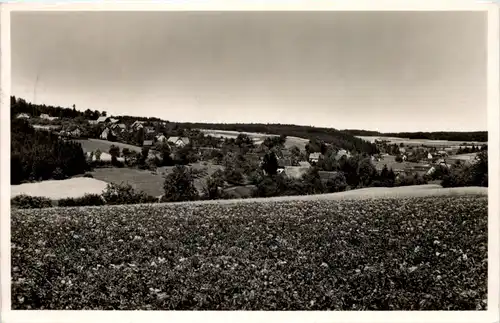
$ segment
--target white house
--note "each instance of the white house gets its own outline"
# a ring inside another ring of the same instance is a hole
[[[318,162],[321,155],[321,153],[317,152],[313,153],[312,152],[309,156],[309,161],[312,163],[316,163]]]
[[[131,125],[131,129],[136,130],[137,130],[143,127],[143,125],[145,122],[146,121],[141,121],[137,120]]]
[[[430,161],[431,160],[433,159],[433,155],[430,153],[429,152],[427,157]]]
[[[16,118],[19,119],[29,119],[30,117],[30,115],[26,113],[21,113],[17,115]]]
[[[42,114],[41,113],[40,118],[43,119],[51,121],[58,119],[57,117],[52,117],[47,114]]]
[[[351,156],[349,152],[344,149],[342,149],[338,151],[335,157],[336,160],[340,160],[344,155],[346,158],[350,158]]]
[[[169,139],[168,137],[168,142],[173,144],[177,146],[178,147],[183,147],[189,144],[189,138],[185,137],[170,137]]]
[[[167,137],[162,134],[156,136],[156,140],[159,142],[167,142]]]
[[[110,134],[114,136],[116,136],[116,135],[113,131],[108,128],[104,129],[104,130],[100,136],[101,139],[108,140],[108,138]]]

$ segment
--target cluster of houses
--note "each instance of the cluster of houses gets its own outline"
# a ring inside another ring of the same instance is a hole
[[[349,158],[352,156],[350,152],[344,149],[341,149],[336,153],[335,158],[337,161],[341,159],[343,157]],[[309,154],[309,162],[313,164],[317,163],[322,155],[320,152],[317,152]]]
[[[39,118],[44,120],[53,121],[58,119],[58,117],[53,117],[47,114],[41,114],[39,117]],[[15,117],[18,119],[30,119],[31,117],[31,115],[27,113],[20,113]]]

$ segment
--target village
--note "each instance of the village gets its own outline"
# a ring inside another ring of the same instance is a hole
[[[239,148],[233,149],[237,135],[215,137],[205,134],[199,129],[180,129],[167,121],[129,120],[125,121],[118,117],[102,115],[95,119],[85,119],[78,117],[73,119],[61,118],[44,114],[34,117],[27,113],[19,113],[16,118],[28,120],[35,129],[51,131],[58,134],[61,139],[79,141],[90,160],[107,170],[96,170],[94,176],[103,176],[102,180],[110,180],[108,174],[114,174],[110,179],[117,180],[127,172],[124,168],[112,170],[108,168],[118,164],[111,162],[113,158],[124,166],[134,167],[138,164],[130,161],[146,151],[149,167],[142,167],[155,175],[164,175],[168,173],[169,167],[178,163],[187,164],[199,169],[207,176],[224,169],[225,157],[239,153]],[[397,144],[382,138],[374,141],[380,153],[369,156],[377,172],[381,172],[385,167],[392,170],[397,178],[405,176],[430,176],[440,167],[450,168],[454,164],[473,163],[477,152],[485,148],[465,143],[443,143],[426,145],[422,144],[402,143]],[[316,151],[304,145],[265,145],[256,137],[248,136],[254,141],[252,147],[245,152],[245,158],[260,167],[264,157],[271,147],[277,154],[277,173],[299,180],[313,166],[318,167],[321,179],[324,183],[335,178],[339,174],[335,167],[324,167],[326,159],[332,159],[331,163],[338,164],[343,160],[349,159],[357,152],[333,148],[329,143],[319,143],[325,147]],[[145,182],[158,182],[155,189],[148,190],[152,194],[161,192],[161,179],[154,177],[140,180],[139,188],[145,187],[147,192],[150,185],[141,184]],[[226,185],[226,189],[230,191],[240,187],[248,187],[252,185],[251,181],[242,179]],[[161,150],[168,149],[170,154],[171,164],[162,163]],[[118,147],[113,156],[109,153],[111,147]],[[201,192],[203,185],[199,179],[197,187]],[[183,153],[185,157],[179,157],[178,153]],[[131,176],[132,183],[137,176]],[[271,139],[279,137],[269,135]]]

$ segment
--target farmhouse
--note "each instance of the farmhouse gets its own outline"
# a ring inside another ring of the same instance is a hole
[[[109,121],[110,123],[115,124],[119,122],[119,120],[118,119],[110,118]]]
[[[103,116],[99,117],[96,121],[96,123],[104,123],[108,122],[110,118],[105,116]]]
[[[189,144],[189,138],[185,137],[170,137],[169,139],[168,137],[168,142],[174,144],[178,147],[183,147]]]
[[[114,136],[116,137],[116,135],[111,129],[107,128],[105,129],[104,130],[100,136],[101,139],[108,140],[108,138],[111,136],[109,135]]]
[[[155,129],[152,127],[146,127],[144,128],[145,130],[145,134],[153,134],[155,133]]]
[[[58,119],[57,117],[52,117],[47,114],[41,114],[40,117],[42,119],[52,121]]]
[[[344,149],[342,149],[338,151],[335,157],[336,160],[340,160],[341,158],[345,156],[346,158],[350,158],[351,156],[349,152]]]
[[[30,117],[30,115],[26,113],[21,113],[17,115],[16,118],[19,119],[29,119]]]
[[[321,153],[317,152],[313,153],[312,152],[309,156],[309,161],[312,163],[316,163],[318,162],[321,155]]]
[[[137,120],[131,125],[131,129],[135,131],[141,128],[143,128],[143,123],[144,125],[145,121],[141,121]]]
[[[167,137],[165,135],[161,134],[156,136],[156,141],[159,142],[167,142]]]

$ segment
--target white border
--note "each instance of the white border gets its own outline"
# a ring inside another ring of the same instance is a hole
[[[169,4],[156,2],[116,2],[105,1],[98,3],[56,3],[50,4],[28,3],[18,3],[2,4],[1,19],[1,125],[0,129],[1,167],[1,259],[1,278],[2,292],[1,296],[2,322],[88,322],[101,321],[108,322],[151,321],[161,320],[186,322],[203,321],[231,322],[256,321],[289,322],[309,321],[322,322],[336,320],[348,322],[499,322],[499,236],[498,205],[500,172],[498,168],[500,143],[499,130],[500,115],[499,110],[499,10],[496,4],[461,0],[433,1],[408,1],[338,0],[334,2],[275,0],[272,5],[267,1],[243,1],[239,0],[215,1],[200,0],[196,2],[171,1]],[[451,10],[488,12],[488,111],[489,151],[489,250],[488,311],[480,312],[306,312],[179,312],[157,311],[153,312],[125,311],[116,312],[98,311],[10,311],[10,132],[10,46],[10,11],[37,11],[39,10],[76,11],[116,11],[176,11],[180,10],[241,11],[255,10],[278,11],[342,10],[357,11],[386,11],[390,10],[413,11],[434,11]]]

